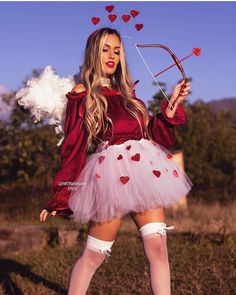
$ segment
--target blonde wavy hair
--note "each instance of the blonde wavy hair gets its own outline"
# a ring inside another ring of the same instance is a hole
[[[84,113],[84,123],[89,135],[88,137],[87,150],[91,152],[96,146],[99,132],[102,130],[106,131],[110,122],[112,129],[112,138],[114,134],[114,127],[112,121],[107,114],[108,103],[106,99],[102,94],[101,77],[104,77],[104,72],[101,59],[101,55],[106,39],[109,34],[114,34],[120,39],[120,60],[114,73],[110,76],[113,89],[119,90],[124,102],[124,107],[131,115],[137,119],[142,133],[143,137],[152,140],[151,136],[148,129],[149,116],[144,103],[138,100],[133,98],[133,84],[128,69],[123,45],[120,34],[117,30],[107,27],[101,28],[93,32],[89,37],[87,41],[84,58],[84,62],[80,68],[80,75],[81,81],[86,89],[86,97],[84,103],[85,112]],[[144,125],[144,133],[139,118],[140,111],[143,115]]]

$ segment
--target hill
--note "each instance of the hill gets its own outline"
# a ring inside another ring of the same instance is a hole
[[[236,97],[234,98],[226,98],[218,100],[212,100],[206,103],[207,104],[212,106],[213,110],[217,112],[222,110],[229,111],[227,110],[232,110],[236,109]]]

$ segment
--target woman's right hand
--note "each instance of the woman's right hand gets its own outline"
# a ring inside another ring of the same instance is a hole
[[[43,209],[40,214],[40,220],[41,222],[46,220],[46,218],[49,213],[46,209]],[[52,211],[50,214],[53,216],[55,216],[57,212],[58,211]]]

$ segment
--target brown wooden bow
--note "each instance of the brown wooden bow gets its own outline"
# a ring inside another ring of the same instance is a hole
[[[183,68],[181,64],[176,56],[171,50],[171,49],[166,46],[162,44],[135,44],[137,50],[144,63],[148,69],[150,73],[160,89],[163,94],[170,104],[171,105],[171,109],[172,111],[174,107],[182,93],[185,87],[188,80],[185,73]],[[138,47],[142,48],[147,47],[154,47],[161,48],[165,50],[170,54],[180,71],[182,75],[184,82],[184,84],[182,85],[180,90],[176,98],[172,104],[164,92],[153,74],[144,58],[138,48]]]

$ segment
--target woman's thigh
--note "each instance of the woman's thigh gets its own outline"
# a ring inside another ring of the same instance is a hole
[[[144,225],[150,222],[165,222],[165,212],[164,208],[156,208],[158,209],[149,210],[142,212],[131,212],[130,215],[134,221],[138,229],[139,229]]]
[[[97,223],[93,221],[90,221],[89,224],[89,229],[88,234],[98,239],[104,240],[107,241],[111,241],[115,240],[117,234],[121,224],[121,218],[116,218],[109,221],[101,223]]]

